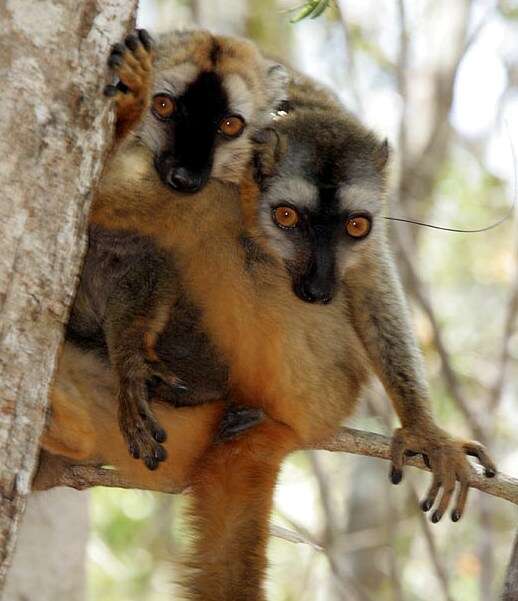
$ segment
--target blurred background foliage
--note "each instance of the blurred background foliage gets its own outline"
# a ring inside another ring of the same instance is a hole
[[[496,221],[509,207],[516,187],[510,138],[518,150],[518,5],[512,0],[345,0],[299,3],[295,0],[141,0],[138,24],[156,32],[193,24],[252,38],[265,50],[333,87],[351,110],[392,143],[394,180],[388,213],[454,227],[477,228]],[[300,453],[287,462],[280,479],[273,523],[297,534],[298,543],[275,537],[271,540],[270,598],[274,601],[475,601],[489,601],[498,598],[518,521],[516,507],[472,490],[467,514],[458,525],[445,518],[439,525],[431,525],[417,505],[429,484],[427,476],[408,469],[402,486],[389,486],[386,464],[377,460],[336,454]],[[497,229],[481,234],[448,233],[403,224],[392,228],[392,238],[426,358],[435,411],[442,425],[452,432],[486,441],[502,470],[517,477],[518,390],[517,269],[518,234],[516,216]],[[89,598],[93,601],[157,601],[175,589],[179,554],[188,536],[180,521],[186,499],[144,492],[97,489],[92,494],[93,531],[89,546]],[[373,382],[353,426],[388,433],[397,422],[381,387]]]

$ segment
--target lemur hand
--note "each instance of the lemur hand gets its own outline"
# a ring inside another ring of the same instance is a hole
[[[142,459],[148,469],[155,470],[167,457],[166,451],[162,444],[167,438],[167,434],[155,417],[150,407],[148,396],[148,382],[154,378],[159,378],[164,386],[177,390],[186,391],[187,387],[183,383],[169,368],[158,361],[153,363],[135,364],[134,369],[120,378],[119,403],[119,423],[121,431],[128,445],[129,453],[136,459]]]
[[[114,85],[107,85],[104,89],[104,95],[114,98],[117,110],[116,133],[119,138],[129,131],[141,117],[144,111],[149,104],[152,87],[154,54],[152,39],[146,31],[141,29],[127,36],[123,42],[113,45],[107,64],[119,81]]]
[[[442,488],[442,494],[436,508],[431,517],[433,523],[439,522],[449,505],[455,489],[457,479],[460,486],[455,506],[451,514],[452,521],[457,522],[462,516],[466,503],[469,486],[469,480],[472,469],[467,459],[467,455],[476,457],[485,470],[486,477],[494,477],[497,471],[495,465],[483,445],[475,441],[467,441],[453,437],[443,430],[435,426],[420,428],[400,428],[395,431],[392,441],[392,464],[390,476],[391,480],[395,485],[401,482],[403,474],[402,470],[406,456],[421,454],[426,465],[432,471],[433,477],[432,485],[421,505],[422,510],[426,512],[432,508]]]

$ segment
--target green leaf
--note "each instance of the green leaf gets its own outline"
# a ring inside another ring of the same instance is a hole
[[[314,19],[320,16],[327,9],[329,5],[331,0],[320,0],[317,5],[310,17],[312,19]]]
[[[319,0],[312,0],[306,4],[290,21],[292,23],[296,23],[302,20],[310,15],[315,9],[320,2]]]

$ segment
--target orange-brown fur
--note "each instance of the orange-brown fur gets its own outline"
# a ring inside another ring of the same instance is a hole
[[[92,354],[83,352],[67,342],[62,352],[50,397],[51,409],[51,418],[40,443],[45,450],[64,457],[77,464],[114,466],[119,472],[144,488],[148,487],[166,490],[181,490],[190,484],[194,466],[210,445],[225,407],[225,402],[216,402],[196,407],[174,408],[162,403],[155,403],[154,409],[158,417],[164,424],[169,434],[168,440],[164,444],[170,458],[155,472],[150,472],[142,463],[129,456],[126,445],[118,426],[117,413],[117,380],[111,369],[102,363]]]
[[[278,471],[285,454],[332,433],[340,421],[351,413],[367,375],[365,354],[352,326],[343,320],[344,298],[317,310],[294,297],[285,267],[271,255],[271,263],[254,265],[252,274],[245,269],[244,251],[237,241],[245,229],[239,204],[249,206],[256,201],[257,191],[249,175],[241,189],[214,181],[194,197],[175,197],[155,176],[145,149],[128,143],[124,153],[117,153],[110,161],[93,206],[91,223],[105,227],[133,230],[152,237],[164,250],[173,253],[187,293],[202,310],[203,323],[211,338],[230,366],[230,384],[232,400],[265,409],[268,421],[232,442],[210,447],[223,404],[216,403],[183,411],[156,405],[157,415],[168,432],[167,450],[170,458],[153,475],[138,467],[144,483],[166,477],[170,482],[191,483],[194,500],[193,514],[196,528],[200,533],[192,556],[195,576],[190,581],[190,595],[200,601],[258,601],[264,598],[261,583],[266,561],[267,521]],[[135,470],[136,462],[126,456],[113,414],[107,411],[109,391],[105,389],[103,402],[87,409],[93,418],[92,436],[96,437],[82,460],[107,462],[122,470]],[[64,377],[57,377],[53,403],[66,401],[60,391]],[[78,405],[89,392],[78,384]],[[212,256],[207,241],[218,250]],[[48,433],[42,444],[49,449]],[[56,418],[64,413],[56,406]],[[62,423],[49,431],[62,430]],[[68,417],[81,420],[79,413]]]
[[[239,202],[250,203],[248,198],[240,198],[238,188],[214,181],[194,197],[175,197],[146,171],[145,150],[136,146],[114,157],[94,202],[91,222],[102,227],[133,230],[152,237],[161,247],[173,253],[185,288],[195,304],[203,309],[203,322],[211,338],[224,355],[231,367],[232,388],[245,404],[259,403],[271,417],[293,426],[303,439],[325,436],[335,427],[337,418],[347,416],[350,406],[367,376],[365,356],[352,326],[343,320],[344,299],[317,309],[301,302],[292,293],[288,274],[281,263],[256,266],[253,275],[244,269],[244,251],[236,242],[244,229]],[[309,396],[312,407],[305,407],[305,415],[298,421],[299,408]],[[126,173],[125,184],[121,190],[120,173]],[[313,392],[326,401],[320,405]],[[210,255],[210,245],[217,249],[217,253]],[[341,322],[339,336],[335,325]],[[347,351],[352,348],[358,348],[354,354]]]
[[[140,150],[147,154],[146,165],[157,165],[157,153],[162,151],[158,140],[166,143],[172,131],[149,109],[152,92],[178,93],[180,103],[182,86],[189,86],[202,73],[211,73],[220,80],[230,100],[225,110],[246,112],[246,127],[242,135],[231,141],[220,138],[215,141],[212,175],[223,181],[238,182],[251,156],[251,135],[266,121],[270,121],[271,113],[285,93],[284,70],[263,57],[255,46],[248,41],[213,35],[206,31],[173,32],[160,37],[155,51],[147,34],[140,30],[112,48],[108,63],[121,82],[116,86],[107,86],[105,93],[114,97],[117,111],[115,145],[117,157],[138,157]],[[102,323],[111,363],[120,377],[119,421],[132,455],[142,458],[151,470],[166,456],[161,445],[164,433],[150,410],[146,393],[146,382],[157,375],[171,387],[184,388],[175,375],[176,366],[170,363],[165,369],[154,348],[165,327],[174,321],[173,310],[177,296],[172,283],[174,268],[166,254],[161,263],[140,278],[148,296],[132,299],[125,293],[126,283],[118,279],[120,293],[111,294],[107,300],[105,314],[95,316],[95,323]],[[89,282],[100,277],[94,269],[84,272],[72,315],[72,321],[83,324],[80,329],[84,333],[87,328],[83,310],[90,311],[92,293]],[[114,213],[108,219],[92,220],[91,225],[101,225],[104,230],[119,232],[123,228]],[[149,219],[159,220],[161,215],[150,207]],[[146,228],[136,224],[130,230],[144,235]],[[99,248],[98,238],[93,233],[90,238],[93,248]],[[107,265],[105,278],[115,280],[115,276]],[[119,167],[115,162],[111,174],[117,177]],[[154,241],[155,233],[152,227],[148,234]],[[114,202],[115,213],[119,210]]]
[[[159,182],[147,150],[130,139],[109,163],[93,206],[92,224],[105,228],[133,231],[152,238],[162,250],[173,255],[184,291],[201,311],[203,327],[230,367],[230,399],[263,409],[267,415],[265,422],[233,441],[212,446],[211,442],[223,409],[222,401],[183,411],[157,405],[157,412],[169,435],[168,449],[170,457],[155,474],[142,474],[142,483],[168,478],[170,482],[190,483],[194,501],[192,513],[193,525],[198,534],[191,562],[192,573],[188,583],[192,599],[199,601],[263,601],[262,579],[266,564],[267,523],[276,479],[282,461],[288,453],[328,435],[352,412],[370,368],[378,372],[403,420],[405,437],[416,434],[410,448],[400,435],[398,451],[402,457],[406,448],[435,453],[463,467],[465,459],[458,444],[434,425],[426,405],[426,390],[413,392],[421,386],[410,351],[409,378],[399,364],[392,371],[386,348],[380,348],[364,299],[372,296],[372,280],[353,289],[347,299],[344,285],[330,304],[317,307],[304,303],[293,294],[289,277],[279,258],[269,252],[268,261],[246,266],[245,250],[239,241],[244,233],[261,246],[261,234],[255,226],[254,213],[259,193],[249,172],[239,188],[213,180],[200,193],[187,197],[174,194]],[[77,422],[76,432],[91,439],[74,458],[112,463],[123,472],[136,464],[112,446],[115,419],[108,417],[110,391],[104,389],[102,403],[86,411],[94,417],[92,430],[84,427],[84,413],[64,410],[58,406],[74,398],[58,379],[54,394],[55,418]],[[59,451],[59,429],[51,427],[54,438],[43,443]],[[103,420],[104,439],[91,443],[99,420]],[[401,397],[401,380],[412,380],[408,397]],[[78,405],[87,393],[78,384]],[[348,274],[349,285],[364,274]],[[394,314],[383,315],[383,305],[376,318],[394,318]],[[402,310],[396,293],[394,305],[396,313]],[[448,471],[448,479],[455,479],[455,469]],[[389,331],[390,337],[398,334],[398,327]],[[405,359],[406,348],[395,359]]]

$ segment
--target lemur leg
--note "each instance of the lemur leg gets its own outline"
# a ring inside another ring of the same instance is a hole
[[[267,565],[266,551],[269,534],[269,522],[275,485],[282,462],[286,455],[297,447],[297,441],[293,431],[285,425],[266,419],[262,423],[235,440],[214,446],[198,464],[191,489],[193,500],[190,514],[195,533],[194,547],[188,564],[190,571],[184,581],[192,601],[266,601],[263,584]]]
[[[119,80],[116,85],[107,85],[104,89],[104,94],[114,99],[116,107],[116,142],[120,142],[125,136],[140,120],[149,103],[152,89],[154,53],[152,39],[146,31],[141,29],[127,36],[123,42],[113,45],[108,61],[108,66]]]
[[[48,423],[42,434],[40,442],[42,448],[53,454],[63,456],[73,461],[81,461],[92,456],[95,451],[95,426],[92,422],[87,408],[77,404],[65,391],[54,387],[49,393],[49,402]]]

